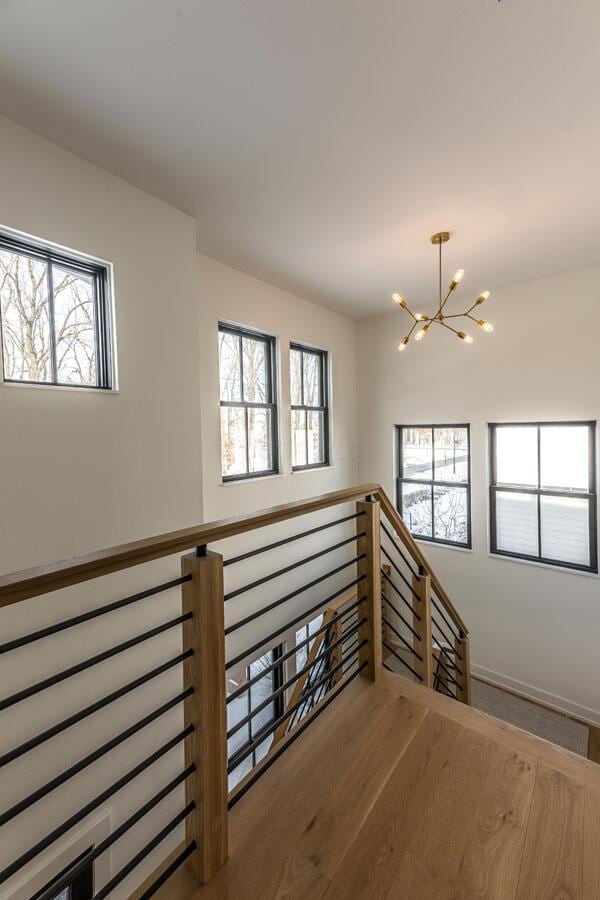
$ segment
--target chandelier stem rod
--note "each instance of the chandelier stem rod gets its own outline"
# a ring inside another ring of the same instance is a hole
[[[442,245],[440,241],[439,248],[439,311],[441,311],[442,305]]]

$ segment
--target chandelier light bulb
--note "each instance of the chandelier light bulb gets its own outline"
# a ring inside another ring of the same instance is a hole
[[[399,293],[394,293],[392,296],[393,301],[402,308],[406,308],[406,302]]]
[[[415,338],[416,341],[421,341],[426,335],[429,329],[430,325],[429,323],[425,325],[416,333]]]
[[[494,329],[494,325],[484,320],[476,320],[477,324],[480,328],[486,332],[491,333]]]
[[[472,344],[473,340],[472,336],[462,331],[458,331],[457,336],[463,341],[468,344]]]
[[[414,318],[418,321],[426,321],[428,317],[425,314],[421,313],[416,313]]]
[[[464,269],[459,269],[455,274],[452,280],[450,287],[450,291],[454,290],[456,287],[462,280],[464,276]]]
[[[476,301],[476,305],[482,304],[484,302],[488,299],[490,295],[490,291],[484,291],[477,299]]]
[[[407,346],[409,341],[409,337],[405,336],[402,340],[398,346],[398,352],[401,352],[405,350]]]

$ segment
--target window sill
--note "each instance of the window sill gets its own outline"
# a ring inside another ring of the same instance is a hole
[[[525,559],[493,552],[488,550],[487,556],[493,559],[511,563],[528,565],[537,568],[547,569],[567,575],[571,575],[582,576],[595,579],[599,579],[599,573],[570,568],[555,564],[533,560]]]
[[[3,388],[30,389],[35,391],[42,390],[47,390],[63,392],[90,393],[108,395],[115,395],[119,394],[119,388],[102,388],[91,386],[59,385],[44,383],[9,381],[2,379],[0,382]]]
[[[268,480],[282,478],[286,474],[282,472],[276,472],[263,475],[258,475],[251,477],[234,478],[226,481],[222,479],[220,480],[219,485],[222,487],[238,486],[247,484],[251,484]]]
[[[429,548],[437,548],[471,554],[474,552],[473,547],[465,547],[446,543],[423,540],[419,538],[416,538],[413,534],[413,538],[418,545]]]
[[[335,465],[329,464],[324,464],[322,465],[317,465],[313,466],[294,469],[290,470],[292,475],[300,475],[329,470],[333,469]]]

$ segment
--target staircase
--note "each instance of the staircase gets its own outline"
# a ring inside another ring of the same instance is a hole
[[[370,818],[379,805],[403,809],[415,790],[413,830],[442,851],[444,844],[436,816],[472,818],[492,761],[506,763],[507,792],[497,783],[502,799],[524,782],[510,778],[514,736],[523,734],[469,708],[469,638],[466,626],[381,485],[367,484],[251,514],[163,535],[0,578],[0,607],[22,604],[23,619],[45,623],[23,633],[13,615],[13,636],[0,645],[0,660],[18,662],[7,670],[11,687],[0,702],[0,716],[20,715],[16,739],[6,727],[0,752],[3,805],[0,821],[7,838],[0,850],[0,897],[53,900],[86,865],[97,872],[94,898],[215,896],[224,897],[381,897],[368,886],[353,894],[358,853],[388,821]],[[539,756],[563,776],[575,773],[586,790],[600,790],[600,781],[565,756],[549,756],[545,742],[513,747],[528,758],[519,771],[531,771],[529,802],[534,803]],[[405,841],[408,822],[402,817],[402,855],[381,878],[397,883],[396,864],[406,867],[406,885],[421,866],[439,876],[432,853]],[[435,797],[435,779],[448,771],[465,794]],[[46,642],[60,639],[61,654],[44,673],[36,662]],[[105,603],[95,598],[133,581],[138,590]],[[99,637],[90,656],[78,636],[84,627]],[[79,836],[111,813],[101,837]],[[454,891],[461,872],[452,856],[450,886]],[[157,585],[139,578],[159,571],[164,576]],[[392,893],[388,896],[447,896],[443,893]],[[75,706],[64,698],[78,695],[87,676],[82,699]],[[72,588],[86,589],[84,610]],[[128,672],[116,685],[109,675]],[[479,775],[464,760],[480,763]],[[87,846],[77,855],[76,838]]]

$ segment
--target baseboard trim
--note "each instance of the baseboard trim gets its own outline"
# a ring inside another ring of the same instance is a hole
[[[597,727],[600,726],[600,711],[592,709],[559,696],[478,665],[471,662],[471,673],[494,686],[505,689],[532,702],[537,702],[556,712],[577,720],[583,724]]]

